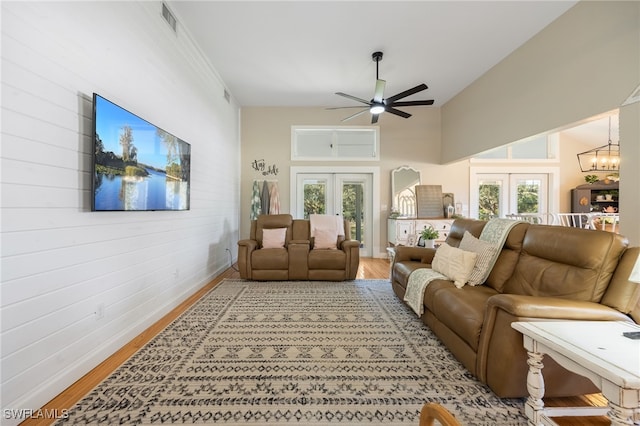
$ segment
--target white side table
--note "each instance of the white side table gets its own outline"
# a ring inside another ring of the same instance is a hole
[[[387,252],[390,266],[389,265],[390,270],[389,277],[391,280],[392,276],[392,272],[393,264],[395,256],[395,247],[388,247],[386,248]]]
[[[512,327],[524,335],[524,346],[529,354],[528,365],[527,388],[530,395],[525,406],[525,412],[531,426],[557,424],[549,417],[564,416],[608,415],[612,425],[640,425],[640,340],[632,340],[621,335],[626,331],[640,331],[640,325],[626,322],[600,321],[543,321],[539,322],[513,322]],[[543,354],[547,354],[564,368],[588,378],[597,386],[608,401],[608,407],[556,408],[545,408],[543,403],[544,383],[542,372],[542,365]]]

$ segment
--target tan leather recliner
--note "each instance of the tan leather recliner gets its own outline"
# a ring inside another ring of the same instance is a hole
[[[634,264],[640,253],[640,247],[628,247],[627,238],[610,232],[567,227],[520,223],[512,228],[484,285],[457,287],[449,280],[434,280],[426,288],[423,298],[424,312],[421,319],[447,347],[456,358],[478,379],[489,386],[496,395],[503,398],[527,397],[528,358],[521,334],[511,327],[513,321],[585,320],[594,321],[638,321],[640,317],[640,286],[628,280]],[[566,370],[552,359],[545,357],[543,374],[545,378],[545,396],[569,396],[593,393],[599,391],[589,379]],[[403,300],[411,272],[420,268],[430,268],[435,254],[435,249],[397,246],[392,269],[393,291]],[[446,242],[457,247],[466,231],[479,238],[486,222],[469,219],[455,219]]]
[[[241,278],[261,281],[292,280],[342,281],[355,279],[359,263],[359,255],[360,241],[350,240],[350,227],[348,221],[344,221],[345,236],[338,237],[337,249],[314,249],[314,240],[311,236],[309,220],[295,219],[287,213],[277,215],[261,215],[251,223],[250,238],[238,241],[238,265]],[[264,229],[287,228],[284,248],[262,248]]]

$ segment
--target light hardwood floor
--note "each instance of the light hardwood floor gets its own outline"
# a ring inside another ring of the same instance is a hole
[[[212,288],[226,278],[240,278],[239,273],[232,268],[229,268],[174,309],[169,313],[76,382],[44,406],[42,409],[52,413],[55,409],[59,412],[72,406],[116,369],[138,350]],[[389,261],[385,259],[361,258],[356,279],[384,279],[389,277]],[[583,397],[563,398],[550,398],[544,402],[550,406],[568,406],[598,404],[596,405],[605,405],[606,401],[600,394]],[[586,418],[566,417],[555,419],[560,426],[601,426],[610,424],[606,417],[594,417]],[[30,419],[20,424],[24,426],[49,425],[53,421],[42,419]]]

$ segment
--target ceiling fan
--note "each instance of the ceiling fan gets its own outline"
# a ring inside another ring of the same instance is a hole
[[[383,53],[378,51],[372,54],[372,58],[376,63],[376,85],[373,99],[369,101],[347,94],[340,92],[336,92],[337,95],[345,97],[367,105],[364,109],[342,120],[345,121],[356,117],[368,111],[372,114],[371,124],[377,123],[380,113],[387,112],[405,118],[412,117],[409,113],[396,109],[396,107],[419,106],[426,106],[433,105],[434,100],[428,100],[406,101],[396,102],[399,100],[429,88],[426,84],[422,84],[397,94],[388,98],[383,98],[386,81],[379,79],[378,70],[379,63],[382,59]],[[347,107],[342,107],[326,108],[329,109],[356,108],[362,108],[362,106],[349,106]]]

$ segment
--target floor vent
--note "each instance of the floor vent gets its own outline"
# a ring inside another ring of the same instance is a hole
[[[177,21],[173,14],[171,12],[166,5],[166,4],[162,3],[162,15],[168,24],[170,25],[174,32],[177,32],[176,27],[177,29]]]

